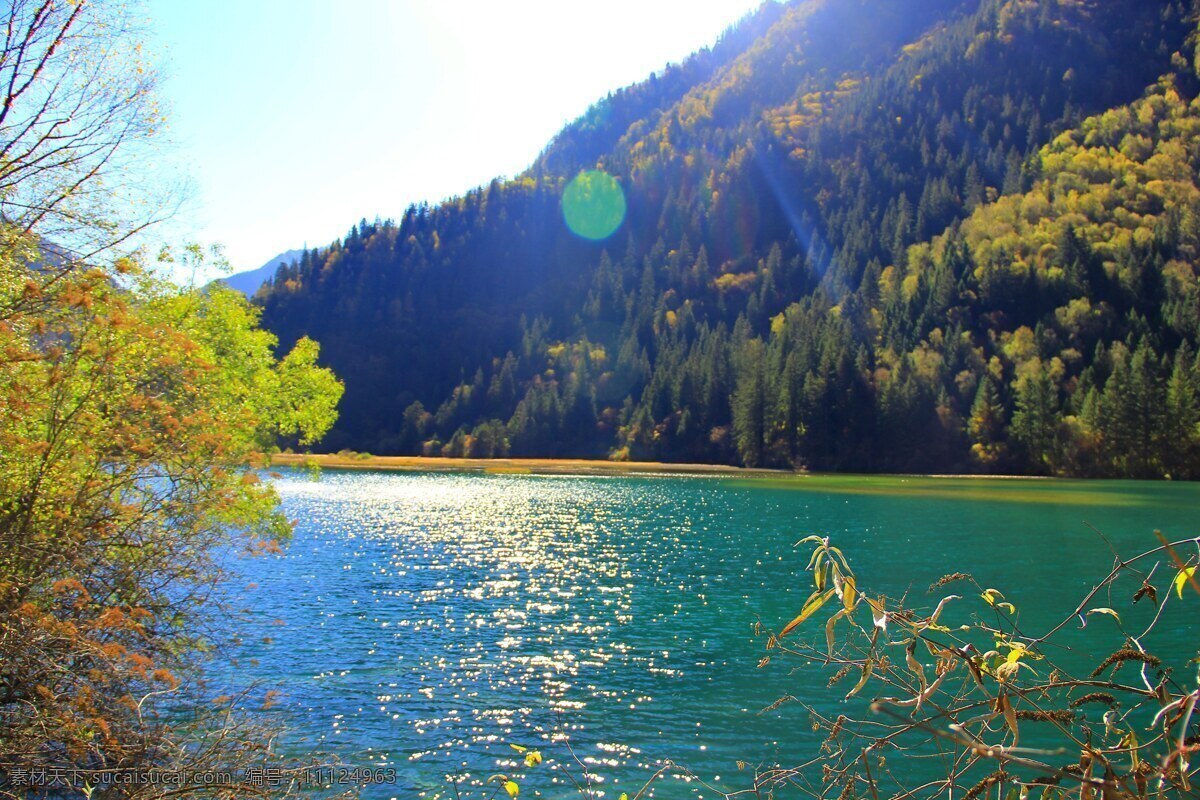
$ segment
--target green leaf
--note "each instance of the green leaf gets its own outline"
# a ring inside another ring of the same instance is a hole
[[[863,669],[859,680],[846,696],[847,700],[855,695],[865,686],[873,671],[874,667],[874,657],[869,655]]]
[[[1132,767],[1135,772],[1139,769],[1141,763],[1138,752],[1139,742],[1133,730],[1129,730],[1119,744],[1120,747],[1128,749],[1131,759]]]
[[[1182,568],[1173,581],[1173,585],[1180,600],[1183,596],[1183,587],[1192,577],[1196,571],[1196,566]]]
[[[814,593],[807,601],[800,614],[787,625],[779,634],[779,638],[783,637],[800,625],[825,604],[834,594],[834,589],[830,589],[822,593]]]
[[[1120,624],[1120,618],[1118,614],[1114,609],[1106,607],[1099,607],[1088,610],[1085,614],[1089,615],[1096,613],[1105,614],[1114,617]]]
[[[812,570],[817,562],[818,557],[822,555],[825,549],[820,547],[814,549],[806,566],[806,570]]]
[[[957,595],[950,595],[945,597],[940,601],[926,624],[931,627],[936,626],[941,614],[948,603],[961,598]]]
[[[842,599],[845,610],[849,612],[854,610],[857,604],[857,592],[855,579],[851,576],[845,576],[843,580]]]
[[[853,574],[848,565],[848,562],[843,552],[837,547],[831,546],[827,549],[836,556],[841,563],[844,572],[848,574]]]
[[[997,599],[1003,599],[1004,597],[1002,593],[995,589],[989,588],[982,593],[981,596],[989,605],[995,605]]]
[[[826,638],[828,653],[832,658],[835,642],[835,629],[837,621],[842,617],[848,614],[848,610],[844,609],[830,617],[826,624]]]
[[[1016,714],[1014,707],[1006,694],[1002,692],[998,696],[996,702],[1003,714],[1006,725],[1011,731],[1014,737],[1013,745],[1016,745],[1019,740],[1019,733]]]

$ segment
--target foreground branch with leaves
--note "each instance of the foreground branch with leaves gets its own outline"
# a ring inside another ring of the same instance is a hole
[[[1196,642],[1196,613],[1160,631],[1172,604],[1196,604],[1200,589],[1195,575],[1200,537],[1168,542],[1126,559],[1115,555],[1113,567],[1060,623],[1039,634],[1021,626],[1021,610],[997,589],[981,586],[967,573],[948,574],[929,588],[934,596],[948,586],[970,586],[971,590],[942,596],[929,608],[871,592],[852,571],[847,555],[826,538],[811,536],[799,543],[814,546],[808,566],[815,588],[797,616],[777,633],[763,630],[771,658],[798,656],[831,670],[830,686],[853,680],[845,699],[874,697],[868,708],[848,704],[846,713],[833,717],[810,706],[815,728],[826,735],[819,758],[798,767],[767,770],[757,775],[755,793],[765,797],[786,789],[815,797],[926,798],[1174,798],[1200,795],[1195,752],[1200,746],[1200,695],[1195,658],[1173,665],[1161,651]],[[1136,626],[1122,621],[1123,607],[1141,603],[1155,606],[1148,623]],[[805,638],[802,634],[821,618],[825,636]],[[1120,633],[1114,638],[1111,627],[1088,623],[1108,617]]]
[[[153,271],[197,267],[205,254],[188,247],[178,263],[158,264],[131,245],[147,224],[171,212],[147,166],[162,119],[154,94],[155,75],[144,56],[136,7],[106,0],[14,0],[7,5],[0,45],[0,797],[238,797],[287,794],[296,773],[280,774],[280,786],[244,781],[247,767],[279,769],[272,737],[232,712],[231,704],[206,704],[196,686],[196,661],[210,645],[203,622],[213,618],[228,555],[272,545],[291,530],[277,509],[277,497],[252,468],[256,453],[282,439],[312,443],[332,425],[343,387],[330,371],[317,366],[318,346],[305,338],[277,358],[275,337],[257,328],[258,312],[234,291],[183,289],[152,277]],[[172,778],[218,772],[237,781],[217,789]]]
[[[307,340],[277,361],[273,336],[254,327],[257,315],[240,294],[224,289],[203,293],[153,281],[132,258],[105,268],[74,262],[53,270],[33,266],[36,247],[0,249],[0,589],[0,797],[24,796],[12,770],[49,767],[89,772],[232,767],[263,744],[231,733],[223,713],[198,726],[172,724],[194,656],[207,645],[200,623],[215,605],[212,594],[223,578],[222,557],[243,546],[260,547],[286,536],[291,528],[276,509],[276,494],[247,467],[255,453],[284,436],[310,441],[329,428],[342,387],[329,371],[316,366],[317,347]],[[158,796],[164,788],[141,786],[96,796]]]

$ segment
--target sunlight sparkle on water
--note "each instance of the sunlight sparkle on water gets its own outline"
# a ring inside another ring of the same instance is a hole
[[[764,714],[782,694],[820,698],[829,676],[782,662],[758,669],[764,645],[750,633],[755,620],[777,625],[793,616],[805,593],[793,543],[806,533],[830,534],[856,557],[857,572],[897,595],[937,580],[946,563],[965,564],[988,585],[1004,586],[1013,570],[1062,594],[1062,605],[1077,601],[1061,569],[1042,547],[1017,548],[993,531],[1018,532],[1032,542],[1052,536],[1066,553],[1078,537],[1095,538],[1083,522],[1101,508],[1107,535],[1134,547],[1156,526],[1189,525],[1198,497],[1189,487],[1085,484],[918,483],[920,491],[900,494],[885,478],[781,482],[699,478],[636,478],[451,474],[328,473],[316,481],[291,471],[276,483],[288,516],[299,521],[294,540],[283,555],[248,560],[244,571],[239,661],[230,686],[258,680],[284,689],[276,710],[292,729],[285,744],[295,752],[334,751],[348,764],[396,767],[400,784],[367,788],[365,798],[430,796],[447,788],[447,775],[473,786],[514,764],[510,743],[540,748],[547,761],[522,787],[522,797],[561,797],[572,748],[610,797],[636,792],[664,758],[682,762],[725,787],[740,779],[736,760],[788,759],[813,744],[794,703]],[[669,780],[654,797],[700,797],[700,784]],[[1148,494],[1158,493],[1154,522],[1144,519]]]

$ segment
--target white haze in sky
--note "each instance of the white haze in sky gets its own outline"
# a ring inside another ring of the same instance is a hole
[[[511,176],[527,168],[556,132],[600,98],[714,43],[722,31],[759,5],[757,0],[608,0],[604,2],[453,0],[204,0],[148,0],[149,42],[161,59],[170,144],[160,168],[165,173],[187,175],[191,197],[160,237],[223,244],[234,270],[253,269],[283,250],[329,243],[361,218],[399,217],[410,203],[445,199],[500,176]]]

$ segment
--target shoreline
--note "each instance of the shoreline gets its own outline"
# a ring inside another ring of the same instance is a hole
[[[816,472],[770,468],[751,468],[717,464],[640,461],[612,461],[600,459],[566,458],[459,458],[436,456],[394,456],[291,453],[277,453],[266,456],[270,467],[299,467],[316,466],[323,469],[448,472],[479,472],[487,474],[589,475],[661,474],[701,476],[797,478],[808,479],[859,477],[902,479],[957,480],[985,480],[1051,482],[1058,480],[1094,481],[1098,479],[1009,474],[957,473],[896,473]]]
[[[488,474],[599,475],[652,474],[747,476],[757,475],[779,477],[805,474],[788,470],[738,467],[726,465],[632,461],[624,462],[595,459],[551,458],[497,458],[491,459],[412,456],[392,456],[283,453],[269,455],[269,462],[271,467],[305,467],[314,465],[323,469],[341,469],[452,472],[482,472]]]

